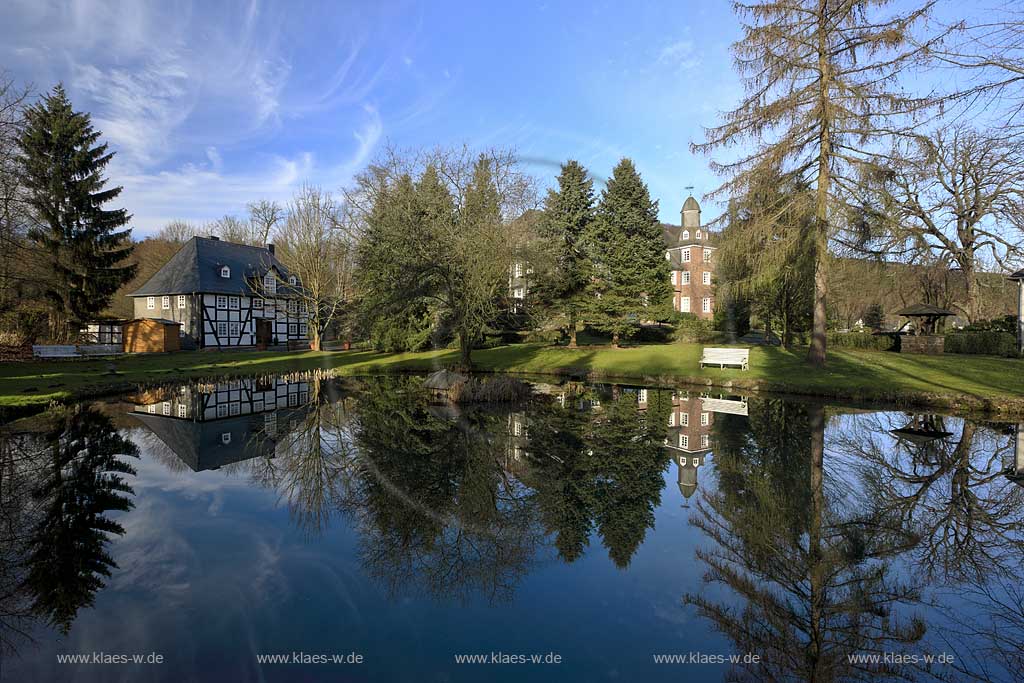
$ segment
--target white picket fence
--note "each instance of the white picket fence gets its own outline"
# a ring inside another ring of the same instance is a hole
[[[82,344],[80,345],[32,345],[33,357],[44,359],[58,359],[75,358],[91,356],[104,356],[122,354],[124,349],[118,344]]]

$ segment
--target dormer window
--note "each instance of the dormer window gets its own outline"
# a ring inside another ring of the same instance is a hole
[[[690,237],[690,232],[687,230],[683,230],[681,236],[683,240],[688,240]],[[699,233],[698,236],[699,238]]]
[[[701,239],[701,232],[702,231],[698,230],[696,232],[696,239]]]
[[[229,267],[225,265],[221,267],[220,272],[220,276],[225,279],[230,278],[231,273]]]
[[[289,284],[293,286],[297,284],[297,278],[293,275],[289,277]]]

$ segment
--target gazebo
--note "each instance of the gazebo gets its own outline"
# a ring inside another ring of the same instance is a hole
[[[897,315],[909,318],[914,322],[914,335],[920,335],[924,334],[929,335],[936,334],[939,322],[945,318],[956,315],[954,312],[924,303],[914,305],[897,312]]]
[[[1017,332],[1017,345],[1019,354],[1024,354],[1024,267],[1009,276],[1009,280],[1017,282],[1018,288],[1018,309]]]

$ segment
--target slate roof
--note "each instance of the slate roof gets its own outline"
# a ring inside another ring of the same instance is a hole
[[[663,237],[667,248],[673,249],[678,247],[687,246],[699,246],[704,247],[717,248],[718,237],[716,233],[709,231],[704,228],[700,228],[702,236],[700,240],[695,237],[696,229],[690,229],[690,235],[688,239],[684,240],[682,238],[683,226],[662,223],[662,227]]]
[[[1014,280],[1024,280],[1024,268],[1017,271],[1009,276],[1009,279]]]
[[[916,304],[897,312],[896,315],[907,317],[924,316],[952,316],[956,315],[954,312],[931,305],[927,304]]]
[[[200,293],[249,295],[253,293],[250,283],[252,276],[261,277],[271,267],[276,268],[285,281],[289,272],[267,248],[232,243],[221,240],[197,236],[185,243],[177,253],[144,284],[129,296],[166,295]],[[221,267],[227,265],[230,269],[230,278],[220,277]],[[278,295],[287,295],[287,287],[278,284]]]
[[[700,210],[699,204],[691,194],[685,201],[682,208],[683,211],[694,210]]]

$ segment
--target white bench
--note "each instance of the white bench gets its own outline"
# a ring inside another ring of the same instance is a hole
[[[723,368],[732,365],[740,366],[742,370],[748,370],[749,349],[727,348],[704,348],[700,363],[700,367],[707,365],[715,365]]]
[[[39,358],[72,358],[80,356],[75,345],[32,345],[33,356]]]

